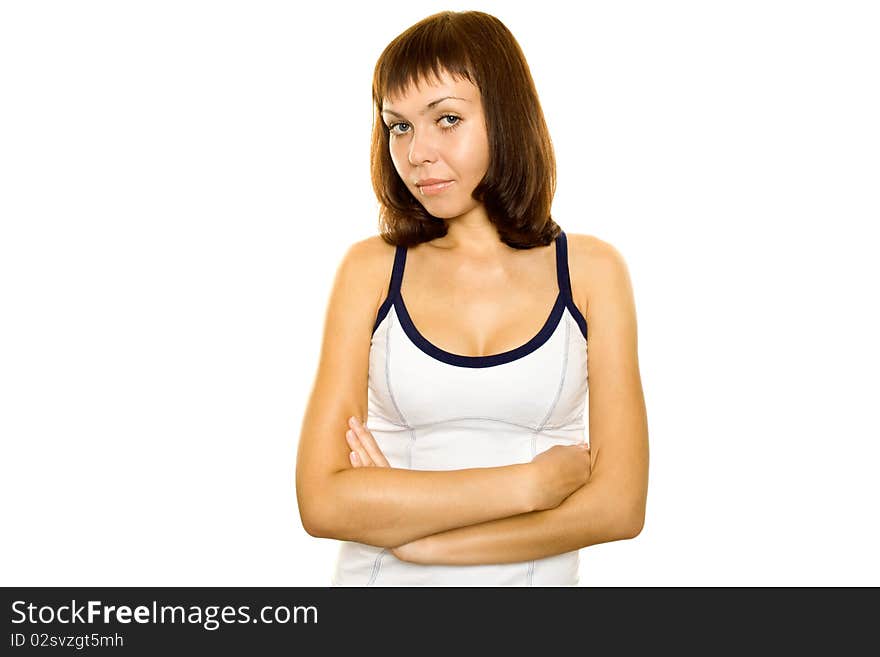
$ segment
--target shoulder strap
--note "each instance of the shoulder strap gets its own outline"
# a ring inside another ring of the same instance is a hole
[[[395,300],[399,298],[403,272],[406,255],[406,247],[398,246],[396,248],[394,261],[391,278],[386,297],[378,310],[376,319],[373,326],[372,332],[374,334],[388,313]]]
[[[557,279],[560,292],[571,314],[574,318],[580,329],[585,339],[587,338],[587,325],[586,320],[573,301],[568,261],[568,255],[567,238],[564,231],[557,236],[556,242]]]
[[[556,259],[558,287],[563,296],[567,300],[571,300],[572,296],[568,263],[568,254],[566,233],[563,231],[556,237]]]
[[[388,291],[388,298],[392,300],[396,299],[400,296],[400,291],[407,253],[407,247],[398,245],[396,249],[391,279]]]

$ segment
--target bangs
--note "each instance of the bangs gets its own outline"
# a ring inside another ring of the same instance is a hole
[[[373,95],[376,105],[380,107],[385,99],[392,100],[406,94],[413,86],[420,91],[422,82],[439,82],[444,71],[457,80],[464,79],[479,87],[473,73],[471,54],[466,49],[467,40],[457,33],[453,25],[442,21],[418,24],[402,34],[388,45],[379,60],[380,64],[374,72],[374,82]]]

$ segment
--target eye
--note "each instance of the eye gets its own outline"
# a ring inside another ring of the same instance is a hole
[[[461,123],[462,119],[456,115],[447,114],[438,118],[436,122],[438,123],[446,119],[454,119],[455,121],[451,124],[447,124],[447,126],[441,129],[445,131],[451,131],[458,127]],[[390,132],[391,136],[401,136],[407,132],[396,132],[395,130],[396,126],[406,126],[410,124],[403,122],[396,122],[390,124],[387,126]]]

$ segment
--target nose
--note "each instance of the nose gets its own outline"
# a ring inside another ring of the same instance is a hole
[[[408,156],[408,160],[411,166],[418,166],[423,163],[432,161],[436,159],[435,147],[428,133],[424,133],[418,136],[414,134],[411,136]]]

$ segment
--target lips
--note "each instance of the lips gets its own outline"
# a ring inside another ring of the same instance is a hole
[[[429,196],[441,193],[452,185],[455,181],[443,181],[432,184],[419,185],[420,192],[422,195]]]

